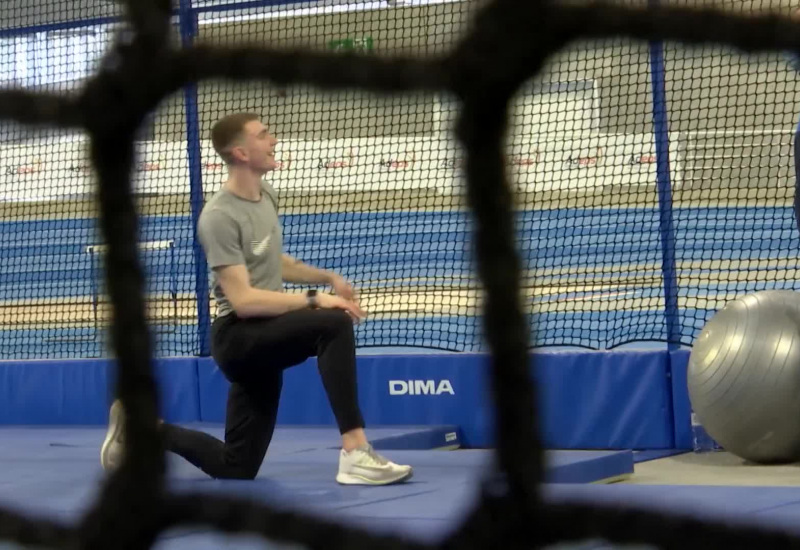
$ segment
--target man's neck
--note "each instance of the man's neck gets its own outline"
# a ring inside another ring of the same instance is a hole
[[[224,183],[223,187],[234,194],[248,200],[255,201],[261,199],[261,182],[262,176],[256,173],[250,171],[238,170],[234,169],[230,171],[228,180]]]

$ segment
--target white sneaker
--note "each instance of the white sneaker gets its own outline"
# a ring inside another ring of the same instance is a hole
[[[339,459],[339,468],[336,480],[339,484],[354,485],[384,485],[406,481],[413,476],[412,466],[395,464],[376,452],[371,445],[367,445],[348,452],[342,448]]]
[[[101,449],[101,465],[106,471],[116,469],[123,458],[123,444],[124,440],[123,436],[125,421],[125,416],[121,401],[117,399],[113,403],[110,409],[109,418],[109,424],[107,434]]]

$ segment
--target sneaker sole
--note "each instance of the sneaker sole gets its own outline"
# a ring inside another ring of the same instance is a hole
[[[122,424],[122,415],[123,413],[121,403],[116,400],[112,405],[109,415],[109,428],[101,449],[101,465],[106,470],[110,468],[108,461],[108,454],[112,444],[115,442],[119,435]]]
[[[377,480],[361,476],[350,474],[337,474],[336,480],[339,484],[346,485],[362,485],[379,486],[400,483],[408,480],[413,477],[413,469],[410,469],[407,473],[402,474],[395,478]]]

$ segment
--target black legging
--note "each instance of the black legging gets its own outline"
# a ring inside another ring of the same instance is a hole
[[[257,475],[273,435],[282,385],[284,369],[301,363],[310,357],[317,356],[318,369],[341,434],[365,426],[357,401],[354,333],[351,318],[344,311],[336,309],[305,309],[291,312],[277,317],[242,319],[232,313],[216,320],[212,326],[212,356],[231,384],[228,394],[224,443],[205,433],[167,424],[163,425],[167,450],[180,455],[210,476],[219,479],[252,479]]]

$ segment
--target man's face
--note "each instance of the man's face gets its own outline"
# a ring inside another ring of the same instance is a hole
[[[260,121],[249,121],[243,128],[242,135],[234,149],[234,153],[239,161],[254,171],[263,174],[273,170],[278,167],[275,158],[275,147],[277,143],[277,139],[269,133],[269,128]]]

